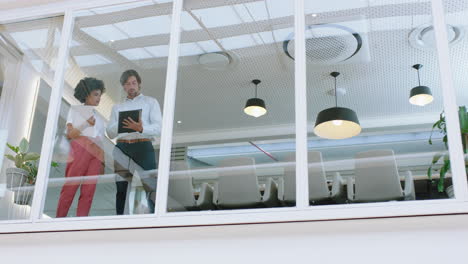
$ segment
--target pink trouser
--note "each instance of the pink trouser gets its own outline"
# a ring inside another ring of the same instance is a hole
[[[88,216],[91,206],[96,187],[97,177],[89,177],[89,180],[82,176],[96,176],[101,174],[103,169],[102,161],[103,159],[103,155],[102,150],[87,137],[82,136],[71,141],[71,147],[70,154],[73,161],[67,164],[65,176],[67,179],[61,191],[56,214],[56,217],[66,217],[78,188],[81,186],[81,189],[76,216]]]

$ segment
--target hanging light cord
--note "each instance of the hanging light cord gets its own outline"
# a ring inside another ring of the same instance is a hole
[[[258,98],[257,94],[257,90],[258,84],[255,84],[255,98]]]
[[[418,81],[419,86],[421,86],[420,80],[420,76],[419,69],[417,69]]]
[[[337,89],[337,82],[336,77],[334,77],[335,87],[334,86],[335,94],[335,103],[336,107],[338,107],[337,104],[337,96],[338,98]]]

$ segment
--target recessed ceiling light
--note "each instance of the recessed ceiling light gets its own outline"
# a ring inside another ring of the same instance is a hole
[[[179,120],[178,119],[177,123],[180,124],[183,122]]]
[[[224,52],[214,52],[210,53],[207,53],[199,55],[198,60],[199,64],[203,66],[205,68],[211,70],[223,70],[227,68],[232,61],[232,59],[230,55]]]
[[[414,47],[420,49],[436,49],[435,36],[435,32],[433,26],[430,24],[424,24],[412,30],[412,31],[409,35],[409,43]],[[461,41],[464,37],[465,31],[463,27],[455,26],[447,24],[447,36],[449,45],[454,45]]]
[[[313,17],[317,17],[317,14],[313,13],[315,14],[310,15]]]

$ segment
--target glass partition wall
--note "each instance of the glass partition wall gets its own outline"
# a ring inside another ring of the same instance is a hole
[[[1,157],[0,170],[0,220],[9,220],[30,219],[30,207],[35,187],[44,131],[44,124],[47,119],[47,114],[53,78],[56,70],[57,56],[62,31],[63,18],[62,16],[0,25],[0,60],[2,75],[0,106],[0,153]]]
[[[454,206],[464,207],[463,189],[454,196],[453,187],[460,175],[450,169],[458,160],[448,153],[449,147],[462,143],[445,133],[454,124],[443,121],[451,87],[440,80],[438,55],[433,37],[431,1],[297,1],[251,0],[219,1],[198,0],[194,1],[142,1],[73,11],[74,20],[66,61],[62,98],[52,98],[50,103],[61,101],[54,145],[49,147],[53,163],[49,175],[37,176],[46,180],[46,193],[39,192],[44,201],[39,222],[48,222],[47,218],[152,214],[155,209],[157,182],[168,183],[158,197],[167,198],[167,203],[151,217],[96,218],[81,222],[100,228],[100,219],[114,227],[173,225],[347,218],[377,216],[390,205],[397,211],[386,216],[435,213],[427,205],[437,205],[437,213],[457,211]],[[29,140],[29,151],[40,152],[52,83],[61,33],[62,17],[57,17],[0,26],[0,57],[4,79],[0,103],[0,139],[19,146],[22,136]],[[450,42],[458,100],[463,100],[462,73],[464,29],[463,5],[456,1],[445,1],[447,14],[449,36],[457,40]],[[0,180],[0,220],[29,219],[30,202],[16,202],[26,195],[15,194],[16,190],[33,190],[35,185],[10,187],[5,171],[15,164],[4,158]],[[63,230],[74,228],[71,221],[54,221]],[[456,198],[441,202],[394,202]],[[308,162],[296,160],[296,152],[306,154]],[[242,219],[225,217],[229,213],[242,215]],[[180,13],[180,27],[177,19],[171,30],[172,19]],[[296,192],[296,182],[307,183]],[[304,13],[305,27],[297,16]],[[14,154],[8,149],[0,149],[0,153]],[[304,41],[305,53],[297,41]],[[301,90],[306,79],[306,94]],[[371,207],[356,203],[373,203]],[[354,208],[343,213],[342,208]]]
[[[283,44],[294,37],[294,1],[202,1],[193,1],[183,9],[182,18],[180,52],[174,122],[173,144],[169,182],[167,211],[171,212],[178,211],[236,209],[293,206],[295,202],[295,193],[284,192],[295,188],[295,142],[294,61],[287,57],[283,49]]]
[[[422,200],[454,197],[445,191],[452,185],[451,174],[447,170],[444,159],[448,162],[447,137],[437,129],[447,124],[437,123],[444,109],[437,54],[433,40],[431,1],[356,1],[335,5],[328,1],[306,1],[306,8],[307,58],[309,141],[309,194],[311,205],[315,205],[327,195],[313,195],[321,190],[319,184],[324,178],[331,192],[327,204]]]
[[[48,187],[43,213],[51,217],[84,216],[94,216],[153,213],[156,187],[157,150],[160,138],[163,101],[172,7],[172,3],[157,4],[151,1],[143,1],[135,3],[98,8],[81,11],[76,14],[66,71],[62,102],[69,107],[62,109],[53,156],[61,169],[49,174]]]

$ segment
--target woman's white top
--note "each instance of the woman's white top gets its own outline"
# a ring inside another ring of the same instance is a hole
[[[104,137],[105,129],[105,124],[103,119],[96,112],[94,106],[80,105],[72,106],[68,114],[67,120],[66,124],[72,124],[74,128],[78,128],[81,132],[81,136],[85,136],[92,139],[96,139],[100,141]],[[95,119],[95,123],[93,127],[87,121],[92,115]]]

